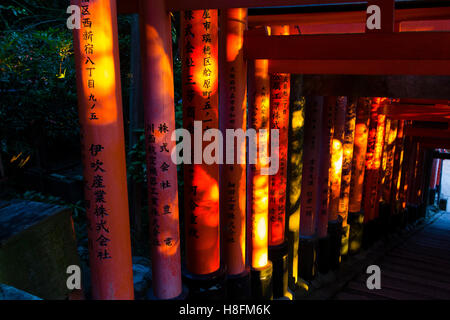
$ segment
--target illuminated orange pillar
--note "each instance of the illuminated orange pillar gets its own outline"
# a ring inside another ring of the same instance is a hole
[[[368,147],[366,157],[366,169],[365,190],[364,213],[364,222],[366,223],[373,220],[378,216],[380,184],[380,175],[382,156],[385,134],[385,115],[381,113],[381,108],[386,98],[373,98],[372,102],[370,118],[370,125]]]
[[[350,186],[349,212],[356,213],[361,212],[361,207],[363,190],[365,169],[365,163],[368,140],[369,126],[369,122],[370,98],[360,98],[358,101],[356,116],[356,120],[353,157],[351,185]]]
[[[222,47],[220,55],[220,106],[219,110],[220,128],[224,137],[227,129],[236,129],[246,130],[247,116],[246,112],[247,102],[247,64],[243,54],[243,34],[247,26],[247,9],[228,9],[221,11],[219,23],[221,31],[220,40]],[[246,267],[246,178],[245,149],[246,145],[244,140],[241,146],[234,146],[234,164],[223,164],[220,169],[220,204],[223,256],[227,269],[228,274],[235,275],[243,273]],[[238,151],[242,152],[240,161],[238,161]],[[226,150],[226,140],[224,144]]]
[[[346,255],[348,251],[348,244],[349,232],[350,230],[347,223],[349,208],[349,200],[351,177],[354,143],[356,120],[356,99],[351,99],[347,105],[346,111],[344,131],[343,152],[342,171],[341,186],[339,204],[339,214],[342,220],[342,238],[341,255]]]
[[[271,85],[270,100],[270,129],[279,129],[279,169],[277,173],[269,177],[269,245],[274,246],[282,244],[285,240],[285,212],[286,208],[287,160],[288,133],[289,123],[289,107],[290,85],[290,74],[280,73],[271,74],[270,85]],[[271,35],[289,35],[289,26],[273,26],[271,30]]]
[[[249,230],[250,232],[249,243],[250,266],[255,269],[266,267],[268,263],[268,240],[269,184],[269,176],[261,174],[261,169],[266,166],[265,162],[261,162],[260,156],[261,150],[258,146],[256,164],[247,164],[247,215],[249,219]],[[270,99],[270,81],[268,73],[268,60],[254,60],[249,63],[249,77],[248,88],[249,92],[248,117],[248,127],[256,130],[257,138],[256,145],[268,145],[269,139]]]
[[[335,106],[335,116],[332,149],[330,172],[330,198],[329,221],[337,221],[338,217],[340,197],[342,171],[343,157],[343,149],[345,126],[345,119],[347,103],[347,97],[333,97],[329,99],[336,99]]]
[[[319,238],[323,238],[327,236],[329,210],[330,188],[329,189],[330,184],[329,177],[331,157],[334,125],[335,99],[326,98],[322,116],[322,129],[320,137],[321,141],[320,161],[319,184],[320,191],[317,198],[318,206],[318,215],[316,222],[317,235]]]
[[[404,175],[403,171],[404,151],[405,140],[404,131],[404,121],[399,119],[398,124],[397,135],[395,144],[394,167],[393,165],[392,181],[391,202],[394,206],[393,209],[395,213],[399,212],[401,203],[399,202],[400,198],[400,191],[402,176]]]
[[[162,299],[170,299],[178,296],[182,293],[181,274],[179,223],[177,167],[171,158],[171,153],[175,146],[175,142],[170,138],[175,129],[175,115],[174,98],[171,31],[170,17],[162,0],[155,1],[141,1],[140,4],[143,20],[141,25],[142,29],[142,46],[144,75],[143,82],[145,126],[147,157],[147,172],[149,207],[153,281],[153,292],[156,297]]]
[[[203,152],[210,142],[199,141],[199,136],[203,136],[208,129],[213,128],[218,129],[218,10],[195,10],[183,12],[181,16],[181,24],[183,105],[183,126],[194,136],[193,147],[193,155],[194,163],[184,166],[184,193],[186,240],[186,262],[188,271],[193,274],[202,275],[208,274],[218,271],[220,267],[219,224],[219,168],[217,163],[208,164],[204,163]]]
[[[127,189],[123,121],[118,47],[116,2],[111,0],[93,0],[88,3],[80,1],[72,1],[72,4],[83,6],[80,29],[74,29],[74,49],[76,65],[79,116],[81,131],[83,170],[85,185],[85,193],[92,291],[92,298],[97,299],[134,299]]]
[[[388,203],[391,203],[391,196],[393,177],[393,173],[395,156],[396,146],[396,142],[398,131],[398,126],[399,120],[386,119],[386,127],[385,148],[383,163],[384,174],[382,182],[382,200]]]

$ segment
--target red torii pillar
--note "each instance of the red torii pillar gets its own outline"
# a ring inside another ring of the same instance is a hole
[[[372,244],[378,234],[378,221],[374,220],[378,217],[379,203],[380,175],[381,165],[385,134],[385,115],[381,113],[381,109],[387,98],[373,98],[371,107],[369,136],[368,141],[368,147],[366,155],[366,171],[364,195],[364,217],[365,229],[363,234],[364,238],[363,245],[367,246]]]
[[[75,60],[76,64],[79,117],[81,128],[82,155],[87,217],[88,238],[93,299],[118,299],[125,300],[134,299],[131,249],[126,176],[125,153],[118,45],[116,1],[110,0],[92,0],[88,2],[73,0],[72,4],[83,7],[81,28],[73,31]]]
[[[333,269],[337,269],[340,263],[342,220],[339,215],[339,207],[341,188],[342,169],[343,159],[343,150],[345,127],[345,119],[347,104],[347,97],[342,96],[338,97],[331,97],[330,99],[334,100],[332,105],[335,109],[334,118],[334,128],[332,146],[330,173],[330,200],[328,233],[330,237],[330,267]]]
[[[269,188],[269,176],[261,173],[262,169],[269,165],[261,161],[260,155],[262,151],[260,146],[266,146],[266,158],[268,154],[270,107],[270,81],[268,71],[268,60],[258,59],[249,62],[248,95],[248,129],[255,129],[257,137],[256,142],[258,146],[256,164],[247,164],[247,196],[248,254],[251,267],[251,274],[252,297],[256,299],[271,299],[273,295],[272,288],[272,273],[273,267],[268,258],[268,236]]]
[[[356,111],[356,120],[354,144],[354,151],[352,163],[352,174],[350,186],[349,213],[348,219],[350,227],[349,242],[349,254],[357,253],[361,247],[362,239],[362,224],[364,216],[364,212],[361,208],[364,182],[365,168],[365,163],[368,139],[369,127],[371,98],[359,98]]]
[[[268,235],[269,247],[269,258],[272,262],[273,266],[273,291],[275,299],[287,295],[288,286],[287,259],[288,249],[285,235],[286,203],[287,169],[289,117],[290,81],[290,74],[282,73],[275,73],[270,75],[270,128],[279,130],[279,154],[278,152],[279,169],[277,173],[269,177],[269,231]],[[289,35],[289,25],[282,26],[273,26],[271,29],[271,35]]]
[[[341,256],[347,256],[348,251],[349,235],[350,228],[347,222],[348,218],[349,204],[349,199],[351,179],[352,162],[353,156],[354,142],[356,119],[356,101],[352,98],[347,105],[346,111],[344,131],[343,154],[341,186],[339,204],[339,214],[342,219],[342,229],[341,252]]]
[[[245,156],[246,143],[244,138],[241,145],[234,146],[234,163],[228,164],[224,159],[224,164],[220,168],[220,205],[223,259],[227,267],[228,279],[227,293],[228,297],[236,299],[240,297],[244,298],[250,296],[249,273],[246,267],[246,168]],[[247,64],[243,54],[243,34],[247,27],[247,9],[238,8],[236,9],[229,9],[221,11],[219,19],[221,51],[219,55],[220,101],[219,115],[221,132],[225,138],[227,129],[241,130],[245,131],[247,123]],[[224,150],[226,150],[227,141],[224,140]]]
[[[298,273],[299,277],[305,280],[310,280],[314,278],[316,274],[315,264],[316,266],[316,224],[315,220],[318,214],[318,204],[317,199],[322,187],[319,187],[320,152],[322,115],[324,103],[324,98],[319,96],[306,97],[305,110],[305,117],[304,134],[303,149],[308,151],[303,153],[303,165],[301,195],[300,228],[299,257],[299,265]]]
[[[404,120],[399,120],[398,125],[397,133],[397,137],[395,143],[395,150],[393,172],[392,181],[391,202],[391,206],[393,221],[393,228],[395,229],[399,227],[401,223],[401,213],[403,210],[400,197],[401,187],[401,182],[404,175],[403,165],[404,159],[405,144],[404,127]]]
[[[180,251],[177,167],[171,158],[171,153],[175,146],[175,142],[171,140],[175,130],[175,117],[172,54],[171,21],[169,14],[165,7],[165,1],[161,0],[154,1],[140,1],[140,10],[142,14],[142,32],[143,82],[145,127],[147,158],[147,168],[151,246],[153,285],[153,294],[160,299],[172,299],[182,294]]]
[[[205,155],[213,143],[220,148],[220,142],[213,132],[207,129],[219,129],[218,108],[219,101],[218,88],[218,10],[204,10],[182,11],[181,18],[182,71],[183,101],[183,126],[194,135],[193,148],[193,163],[184,166],[184,198],[186,241],[186,280],[190,289],[190,294],[201,297],[207,297],[211,294],[222,296],[225,290],[207,290],[212,286],[218,286],[222,288],[225,275],[220,263],[219,169],[220,152],[215,147],[215,158],[211,164],[206,163]]]
[[[325,274],[329,271],[330,243],[328,233],[329,196],[330,198],[329,177],[330,165],[334,127],[334,117],[335,107],[334,109],[335,99],[332,99],[331,104],[328,97],[325,101],[324,109],[322,115],[321,133],[320,140],[321,145],[319,161],[320,161],[319,182],[319,188],[320,188],[317,199],[318,212],[316,222],[316,230],[318,239],[317,258],[317,266],[319,272]]]

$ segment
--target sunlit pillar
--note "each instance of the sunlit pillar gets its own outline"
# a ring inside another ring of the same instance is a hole
[[[321,190],[319,187],[319,174],[320,164],[319,160],[320,156],[321,128],[322,117],[324,102],[324,98],[319,96],[311,96],[306,98],[305,109],[304,139],[303,146],[305,152],[303,152],[303,165],[301,195],[300,228],[299,259],[299,277],[306,280],[310,280],[315,276],[316,242],[315,244],[316,226],[315,219],[317,219],[318,213],[318,205],[317,201],[318,195]]]
[[[72,4],[81,6],[81,28],[73,31],[76,68],[79,116],[81,132],[84,189],[86,204],[89,256],[93,299],[134,299],[128,205],[123,122],[117,29],[117,21],[116,2],[111,0],[93,0],[88,2],[72,0]]]
[[[339,204],[338,213],[342,220],[342,235],[341,256],[346,256],[348,252],[349,233],[350,229],[347,222],[348,218],[349,200],[351,177],[353,155],[356,118],[356,99],[350,99],[347,104],[344,131],[343,152],[342,171],[341,186]]]
[[[174,90],[173,83],[172,50],[170,17],[162,0],[140,2],[142,35],[143,81],[143,93],[147,158],[147,174],[150,226],[151,248],[152,255],[153,293],[157,298],[166,299],[174,298],[182,294],[181,274],[178,196],[177,167],[170,157],[175,145],[171,138],[175,128]]]
[[[218,10],[196,10],[182,12],[181,17],[182,72],[183,116],[183,125],[193,136],[192,155],[193,163],[184,166],[184,200],[186,240],[186,260],[187,270],[194,275],[205,275],[217,272],[220,267],[219,224],[219,168],[217,162],[207,163],[207,157],[214,155],[210,148],[215,144],[220,145],[220,141],[208,129],[218,129]],[[219,151],[215,148],[215,157]]]
[[[298,256],[299,238],[300,232],[299,228],[300,224],[300,202],[303,161],[302,163],[303,153],[304,112],[305,100],[300,89],[302,84],[302,75],[292,75],[291,79],[292,83],[291,102],[289,110],[290,114],[290,130],[288,142],[289,144],[289,164],[288,175],[289,179],[288,192],[287,218],[288,228],[287,234],[288,240],[288,268],[289,286],[292,291],[296,289],[298,277]]]
[[[230,147],[226,138],[224,142],[225,158],[232,149],[233,158],[231,162],[224,160],[224,164],[220,166],[220,205],[223,259],[227,267],[227,272],[230,277],[228,285],[228,296],[235,298],[249,294],[244,290],[251,288],[240,285],[232,286],[236,282],[248,281],[249,274],[246,270],[246,165],[245,161],[246,149],[245,137],[241,140],[232,138]],[[247,124],[247,64],[243,54],[243,34],[247,27],[247,9],[228,9],[220,12],[219,25],[221,31],[219,40],[221,44],[219,58],[220,100],[219,115],[221,132],[225,138],[227,130],[241,130],[245,132]]]
[[[365,169],[365,163],[369,129],[371,98],[359,98],[356,109],[356,122],[355,129],[354,146],[352,164],[352,175],[350,184],[349,205],[348,222],[350,226],[349,241],[348,249],[350,254],[356,253],[360,250],[362,242],[362,225],[364,214],[362,208],[362,200]]]
[[[268,169],[269,162],[267,163],[269,135],[270,109],[270,80],[268,72],[268,60],[254,60],[249,62],[249,69],[248,88],[249,92],[248,115],[248,130],[255,129],[257,139],[253,143],[257,144],[256,158],[256,163],[251,164],[249,158],[247,168],[247,211],[249,230],[249,248],[250,264],[252,268],[252,297],[257,298],[271,299],[272,295],[272,265],[268,258],[268,237],[269,189],[269,175],[264,174],[263,169]],[[252,147],[249,140],[248,150]]]

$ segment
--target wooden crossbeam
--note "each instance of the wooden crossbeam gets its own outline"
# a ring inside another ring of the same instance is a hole
[[[450,137],[450,130],[429,129],[429,128],[425,129],[419,128],[414,128],[408,127],[404,129],[404,134],[408,136],[427,137],[431,138],[435,138]]]
[[[269,60],[269,72],[274,73],[311,74],[328,74],[363,75],[450,75],[450,60]]]
[[[395,33],[347,34],[339,34],[331,35],[327,34],[311,35],[268,36],[254,33],[250,30],[245,33],[245,52],[248,59],[302,60],[445,60],[450,61],[450,32],[427,32]]]
[[[382,112],[387,116],[394,119],[414,120],[421,121],[427,121],[450,122],[450,106],[446,105],[436,105],[432,106],[420,105],[395,104],[395,105],[385,105]]]
[[[257,15],[249,16],[248,21],[250,27],[265,25],[283,25],[287,24],[292,25],[305,25],[328,24],[341,24],[364,23],[366,18],[366,11],[349,11],[347,12],[301,13],[269,15]],[[438,8],[402,9],[395,10],[395,22],[425,20],[441,20],[450,19],[450,7],[440,7]]]

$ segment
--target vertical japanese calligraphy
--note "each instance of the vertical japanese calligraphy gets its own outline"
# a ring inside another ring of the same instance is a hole
[[[320,158],[319,187],[320,188],[317,200],[318,202],[318,216],[316,225],[318,238],[323,238],[327,236],[329,207],[330,185],[329,176],[334,126],[335,98],[326,97],[324,103],[324,108],[322,117],[321,146]]]
[[[87,217],[88,241],[92,282],[92,294],[94,299],[134,299],[133,283],[126,175],[124,134],[123,125],[118,47],[116,2],[111,0],[72,1],[72,3],[81,7],[81,29],[74,29],[74,47],[77,76],[77,85],[82,143],[82,153]]]
[[[211,128],[219,129],[218,115],[218,10],[195,10],[183,12],[181,17],[182,31],[182,75],[183,97],[183,127],[194,134],[193,121],[202,121],[202,134]],[[190,272],[196,274],[208,274],[216,271],[220,268],[219,225],[219,168],[217,164],[184,164],[184,183],[187,267]],[[237,192],[236,184],[233,188],[232,182],[229,187],[231,191]],[[201,151],[194,150],[194,152],[202,152],[207,143],[203,142]]]
[[[237,129],[246,130],[247,116],[246,112],[247,98],[247,66],[243,54],[243,34],[247,24],[247,9],[228,9],[221,11],[219,24],[221,29],[220,41],[223,45],[220,54],[220,106],[219,110],[220,128],[224,137],[227,129]],[[243,159],[244,164],[239,164],[235,158],[234,164],[223,164],[220,168],[220,205],[223,254],[228,274],[239,274],[245,271],[246,259],[246,182],[246,170],[245,159]],[[245,156],[245,141],[242,146],[235,146],[234,154],[238,155],[237,148],[242,147]],[[224,150],[227,150],[225,141]]]
[[[250,263],[253,268],[260,268],[266,266],[268,262],[268,215],[269,203],[268,198],[269,176],[261,174],[261,169],[268,164],[261,162],[260,156],[257,156],[257,160],[256,164],[247,164],[247,202],[249,233],[249,251]],[[268,72],[268,60],[254,60],[249,67],[249,81],[248,128],[256,129],[258,146],[264,145],[268,146],[269,130],[270,106],[270,82]],[[262,150],[258,149],[258,153]]]
[[[382,194],[382,199],[386,202],[391,202],[391,197],[392,183],[394,162],[396,145],[396,141],[398,129],[398,120],[386,119],[386,125],[385,150],[383,157],[383,164],[384,174],[382,182],[383,187]]]
[[[303,145],[305,152],[303,154],[303,169],[302,176],[301,199],[300,226],[300,237],[312,237],[315,233],[315,219],[317,218],[318,206],[317,200],[318,194],[321,190],[318,184],[319,174],[320,142],[321,127],[324,98],[319,96],[314,97],[306,97],[305,114],[304,139]]]
[[[173,77],[170,17],[165,9],[163,0],[156,1],[140,1],[140,7],[143,19],[142,27],[143,81],[147,166],[147,175],[150,227],[150,236],[152,255],[153,292],[155,296],[161,299],[170,299],[176,297],[182,293],[178,200],[177,169],[170,156],[170,152],[176,144],[170,139],[175,127],[175,113],[173,95]]]
[[[364,221],[365,223],[372,220],[377,217],[379,205],[380,183],[380,173],[385,134],[385,115],[381,113],[382,104],[386,101],[386,98],[373,98],[370,113],[370,125],[366,158],[366,171],[364,195],[365,199],[364,208]]]
[[[337,97],[335,101],[334,126],[331,161],[330,172],[330,198],[329,221],[336,221],[338,218],[340,195],[343,157],[343,147],[345,128],[345,119],[347,103],[347,97]]]
[[[290,84],[290,74],[280,73],[271,74],[270,83],[271,88],[270,95],[270,129],[279,129],[279,169],[277,173],[269,177],[269,245],[273,246],[282,244],[285,239],[285,212],[286,208],[287,158],[288,134],[289,124],[289,106]],[[289,35],[289,26],[273,26],[271,30],[272,35]]]
[[[350,187],[349,204],[349,212],[355,213],[360,212],[362,200],[365,169],[365,163],[368,139],[369,125],[370,98],[359,98],[356,111],[356,120],[352,166],[352,174]]]

